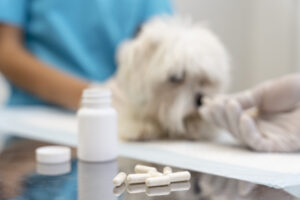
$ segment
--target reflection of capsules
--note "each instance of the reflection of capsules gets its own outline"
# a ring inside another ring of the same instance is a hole
[[[115,187],[114,187],[113,191],[114,195],[118,197],[119,196],[124,193],[126,188],[126,184],[124,182],[122,185]]]
[[[53,164],[37,163],[37,173],[42,175],[46,175],[53,176],[62,175],[70,172],[71,170],[71,163],[69,162],[64,162],[66,163]]]
[[[146,192],[147,195],[150,196],[162,196],[169,195],[171,193],[171,189],[170,185],[164,185],[166,186],[152,187],[147,187]]]
[[[191,186],[190,183],[191,182],[186,181],[184,182],[171,183],[170,185],[159,186],[155,187],[147,187],[146,184],[143,183],[139,184],[128,184],[127,187],[127,192],[131,194],[144,193],[145,193],[149,196],[161,196],[168,195],[172,192],[181,191],[185,191],[189,190]],[[125,184],[122,184],[122,186],[114,188],[114,192],[116,196],[120,196],[124,191],[126,186]],[[124,185],[124,189],[123,187]]]
[[[142,184],[129,184],[127,187],[127,189],[128,193],[133,194],[139,193],[143,193],[146,192],[146,186],[143,182]]]
[[[174,192],[177,191],[184,191],[189,190],[191,185],[189,181],[185,181],[187,182],[181,182],[173,183],[170,185],[172,193],[174,190]]]

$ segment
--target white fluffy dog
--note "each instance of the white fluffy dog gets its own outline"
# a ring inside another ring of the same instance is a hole
[[[229,72],[228,56],[222,44],[214,34],[204,26],[200,24],[194,24],[187,20],[176,17],[157,17],[144,24],[136,38],[125,42],[120,46],[117,57],[119,68],[116,78],[117,82],[127,101],[123,104],[117,106],[120,116],[120,138],[127,140],[144,140],[168,137],[175,138],[204,139],[211,138],[214,134],[212,126],[203,121],[197,111],[202,102],[202,98],[206,96],[211,96],[217,93],[223,92],[228,84]]]

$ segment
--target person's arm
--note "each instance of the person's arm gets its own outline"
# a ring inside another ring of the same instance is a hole
[[[12,26],[0,24],[0,72],[4,74],[4,76],[14,84],[46,101],[71,109],[75,109],[78,107],[82,91],[89,86],[89,82],[69,75],[49,66],[36,58],[25,49],[23,45],[23,31],[20,29]]]

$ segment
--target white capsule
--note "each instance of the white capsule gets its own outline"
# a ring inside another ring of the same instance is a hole
[[[148,173],[142,173],[140,174],[130,174],[127,176],[127,180],[128,184],[143,183],[145,183],[146,179],[152,176]]]
[[[117,187],[123,184],[125,182],[126,178],[126,173],[122,172],[121,172],[115,176],[113,180],[114,187],[115,186]]]
[[[167,166],[163,168],[163,173],[164,175],[168,175],[168,174],[172,173],[172,168]]]
[[[138,173],[147,173],[155,171],[157,171],[157,169],[153,167],[142,165],[136,165],[135,168],[135,172]]]
[[[156,177],[163,176],[163,174],[159,172],[155,171],[153,171],[149,172],[149,173],[151,177]]]
[[[191,176],[190,172],[186,171],[181,171],[183,172],[177,172],[169,174],[168,173],[168,177],[169,177],[171,182],[177,182],[186,181],[190,180]]]
[[[168,185],[170,184],[170,178],[167,176],[158,176],[160,177],[155,177],[147,178],[146,181],[146,185],[149,187],[159,186]]]

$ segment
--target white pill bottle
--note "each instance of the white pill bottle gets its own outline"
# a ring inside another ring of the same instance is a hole
[[[77,150],[78,158],[83,161],[90,162],[100,162],[112,160],[117,158],[117,113],[115,109],[111,106],[111,92],[108,90],[92,88],[84,90],[82,95],[81,104],[81,108],[77,111],[78,129],[78,146]]]

